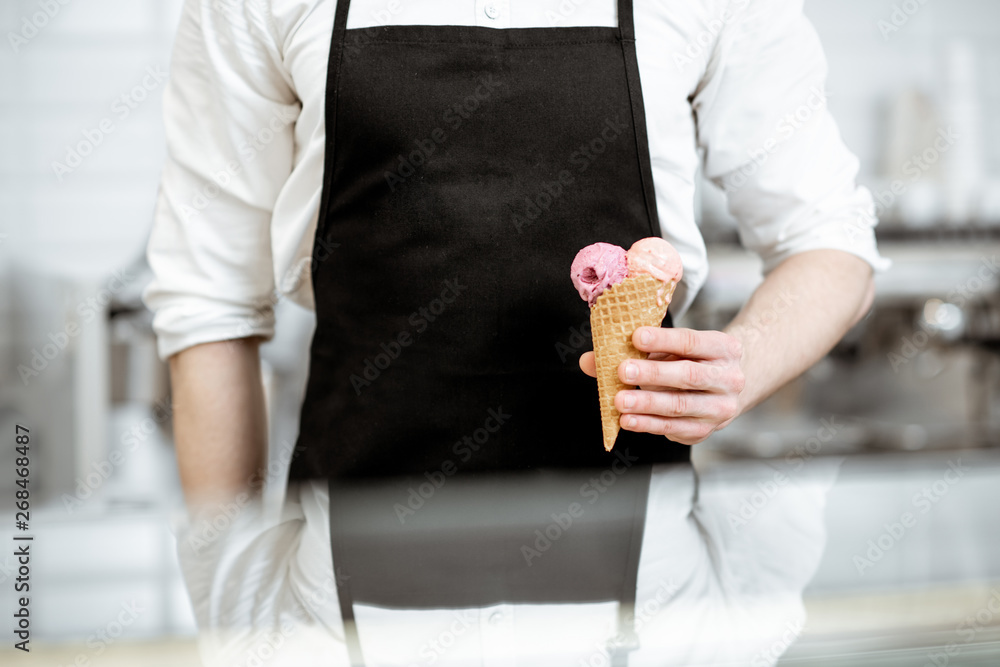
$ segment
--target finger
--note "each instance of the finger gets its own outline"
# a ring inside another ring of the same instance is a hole
[[[648,360],[663,361],[671,361],[680,360],[683,358],[677,355],[668,353],[652,352],[648,353]]]
[[[641,351],[673,354],[683,358],[712,360],[721,359],[739,359],[742,355],[742,346],[736,338],[719,331],[701,331],[679,328],[640,327],[633,334],[633,345]]]
[[[688,360],[666,361],[636,360],[627,360],[618,366],[618,374],[621,381],[626,384],[651,388],[659,387],[687,391],[703,391],[718,392],[727,391],[731,382],[727,375],[727,367],[708,363]]]
[[[625,390],[617,393],[615,397],[615,406],[621,414],[642,414],[669,417],[687,417],[712,420],[720,422],[730,419],[736,414],[737,400],[735,396],[696,392]]]
[[[637,432],[642,432],[665,436],[670,440],[682,444],[691,445],[699,443],[708,437],[713,431],[711,424],[695,419],[658,417],[647,415],[623,415],[620,419],[621,427],[626,430]]]
[[[581,370],[586,374],[592,377],[596,377],[596,357],[592,351],[587,351],[578,359]],[[676,355],[653,353],[649,355],[649,360],[664,360],[669,361],[680,359]]]

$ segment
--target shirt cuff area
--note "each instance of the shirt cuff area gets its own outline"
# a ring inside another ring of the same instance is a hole
[[[174,354],[195,345],[257,336],[261,336],[266,342],[274,337],[274,321],[273,308],[238,310],[234,309],[223,312],[214,309],[192,312],[193,308],[176,306],[158,308],[152,324],[157,338],[157,352],[160,359],[165,361]]]
[[[791,256],[805,251],[828,249],[839,250],[858,257],[870,265],[874,273],[883,273],[891,267],[892,262],[879,253],[873,229],[869,226],[860,224],[857,220],[845,219],[846,220],[829,222],[806,237],[797,239],[793,242],[782,243],[766,251],[758,251],[763,261],[763,272],[765,276]]]

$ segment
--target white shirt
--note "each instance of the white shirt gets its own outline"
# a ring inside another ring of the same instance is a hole
[[[168,151],[147,255],[155,276],[142,295],[153,312],[161,359],[195,344],[255,335],[274,336],[274,304],[284,296],[311,310],[313,303],[309,269],[319,205],[325,146],[324,95],[335,0],[186,0],[164,99]],[[727,190],[729,209],[738,221],[742,242],[762,256],[766,272],[794,253],[817,248],[836,248],[858,255],[879,271],[887,266],[874,245],[874,208],[869,191],[854,184],[859,162],[846,148],[825,105],[825,59],[818,38],[802,12],[801,0],[650,0],[635,5],[636,44],[657,205],[663,234],[680,252],[685,272],[671,311],[680,317],[704,282],[708,270],[705,246],[695,221],[695,186],[700,162],[706,176]],[[348,29],[385,24],[448,24],[498,27],[617,26],[616,0],[354,0],[348,16]]]

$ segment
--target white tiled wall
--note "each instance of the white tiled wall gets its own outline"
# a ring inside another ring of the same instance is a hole
[[[11,30],[18,31],[23,19],[40,11],[39,0],[5,0],[0,5],[0,27],[5,38],[0,51],[0,232],[10,235],[0,243],[0,260],[31,261],[65,271],[89,271],[121,266],[142,251],[148,230],[163,147],[159,105],[162,85],[124,121],[116,120],[110,109],[115,99],[140,82],[148,66],[166,68],[181,0],[72,0],[66,3],[44,28],[15,54],[6,37]],[[893,96],[913,85],[941,98],[946,46],[954,39],[967,40],[977,54],[987,166],[1000,173],[1000,1],[980,0],[805,0],[805,6],[828,50],[830,103],[848,144],[861,157],[863,178],[877,174],[883,143],[886,105]],[[60,182],[52,171],[52,161],[64,159],[67,144],[78,142],[84,129],[94,127],[106,116],[115,120],[116,129],[79,168]],[[920,7],[901,29],[884,39],[877,22],[891,19],[894,6]]]
[[[829,65],[829,105],[840,125],[845,141],[861,158],[863,178],[871,176],[879,170],[884,142],[887,105],[897,94],[913,86],[940,102],[945,102],[946,56],[949,44],[959,40],[969,44],[975,53],[979,95],[982,106],[983,136],[986,167],[995,173],[1000,172],[1000,2],[993,0],[805,0],[806,13],[814,24],[826,49]],[[899,30],[883,36],[878,21],[890,22],[895,8],[911,9],[920,7],[906,22]]]
[[[10,235],[0,249],[0,261],[29,262],[71,274],[107,271],[128,264],[143,248],[148,231],[163,148],[160,114],[161,85],[123,121],[110,109],[115,100],[141,82],[147,66],[167,68],[180,0],[93,0],[50,3],[60,9],[16,54],[8,34],[21,32],[24,20],[42,12],[39,0],[5,0],[0,9],[0,24],[4,38],[0,50],[0,200],[3,212],[0,231]],[[78,168],[60,181],[51,167],[54,161],[65,162],[66,146],[81,141],[83,130],[96,128],[104,117],[115,122],[115,129]]]

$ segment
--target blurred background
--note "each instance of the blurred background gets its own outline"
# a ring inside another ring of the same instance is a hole
[[[827,498],[827,551],[806,596],[810,623],[780,664],[1000,665],[1000,205],[1000,3],[984,0],[806,0],[805,7],[826,47],[829,62],[828,103],[879,204],[879,249],[895,264],[879,279],[876,307],[829,356],[762,406],[695,450],[697,465],[726,467],[762,457],[790,468],[828,457],[844,457],[839,479]],[[181,0],[99,0],[59,3],[48,18],[36,0],[5,0],[0,7],[0,27],[7,43],[0,47],[0,435],[2,542],[9,545],[13,524],[15,423],[32,427],[32,526],[37,535],[32,606],[33,664],[70,664],[82,655],[103,665],[197,664],[192,616],[176,563],[169,519],[180,503],[171,442],[169,386],[139,294],[150,277],[143,259],[164,148],[159,107]],[[721,193],[708,183],[700,191],[700,222],[710,245],[711,277],[682,325],[719,329],[733,316],[760,280],[759,262],[741,249]],[[273,459],[294,440],[312,320],[310,314],[285,302],[278,304],[278,335],[264,350]],[[14,558],[0,555],[0,605],[13,609]],[[275,464],[268,493],[280,500],[283,469]],[[901,535],[893,527],[907,511],[917,518]],[[0,662],[14,661],[6,633]]]

